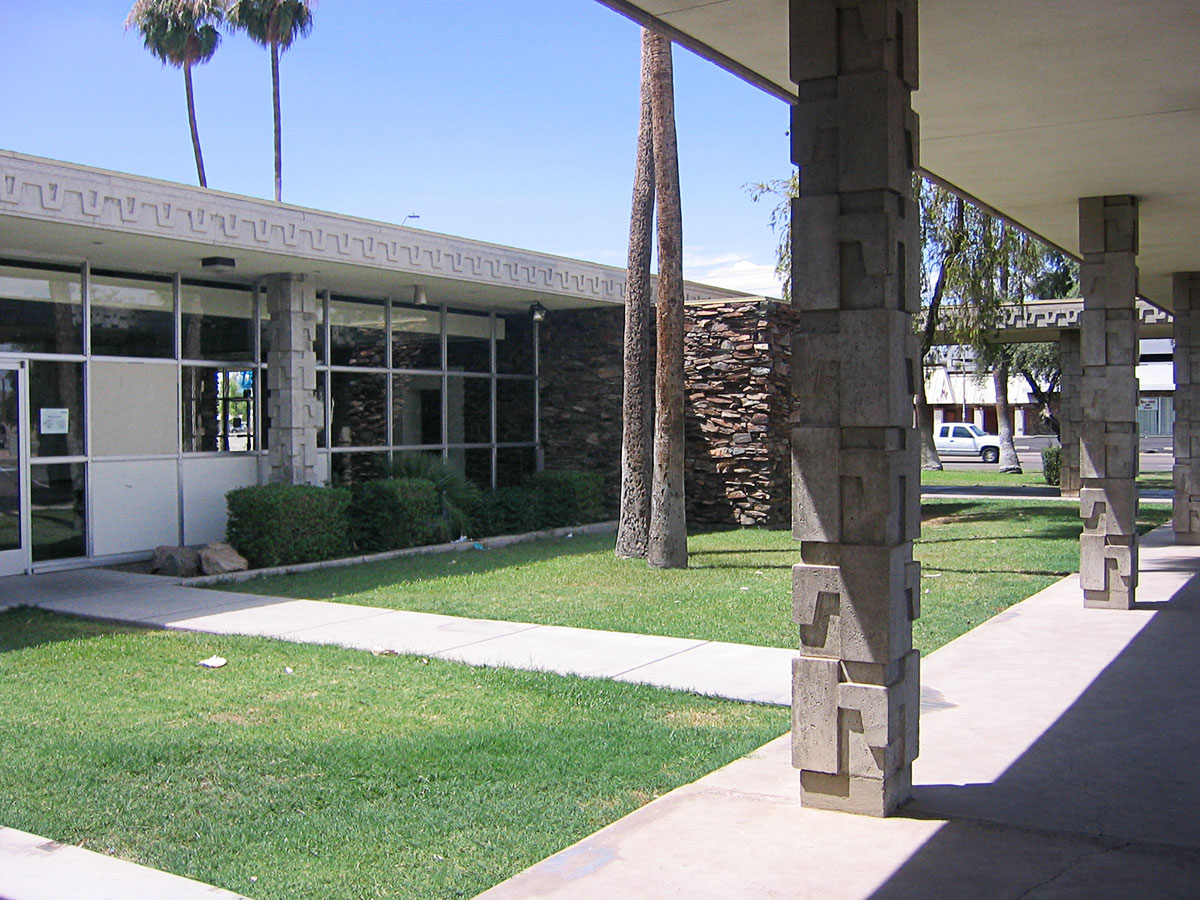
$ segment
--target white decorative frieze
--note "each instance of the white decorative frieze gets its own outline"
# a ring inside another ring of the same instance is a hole
[[[282,205],[240,196],[66,164],[0,151],[0,215],[208,244],[227,251],[252,250],[321,261],[327,260],[392,270],[414,276],[435,277],[558,294],[578,300],[619,303],[624,297],[625,270],[396,226]],[[745,296],[741,293],[688,284],[685,293],[687,300]]]

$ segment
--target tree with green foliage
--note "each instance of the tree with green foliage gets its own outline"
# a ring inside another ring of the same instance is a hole
[[[757,202],[764,197],[771,196],[779,199],[770,214],[769,223],[771,230],[778,235],[775,272],[782,285],[782,297],[785,302],[790,302],[792,249],[791,215],[792,201],[799,196],[799,172],[794,170],[789,179],[776,179],[743,186],[750,194],[752,201]]]
[[[1062,374],[1058,343],[1049,342],[1011,345],[1011,369],[1024,378],[1031,394],[1039,405],[1042,419],[1057,437],[1061,440],[1061,425],[1052,406],[1051,397],[1058,390]]]
[[[312,9],[315,0],[232,0],[228,14],[230,23],[236,28],[245,32],[252,41],[270,50],[273,96],[275,187],[275,201],[281,201],[281,126],[279,61],[280,53],[290,48],[294,41],[310,34],[313,24]]]
[[[221,36],[218,27],[225,15],[225,0],[136,0],[125,21],[125,29],[135,29],[142,35],[146,49],[164,64],[183,69],[190,131],[200,187],[207,187],[206,177],[196,119],[191,69],[210,60],[219,45]]]

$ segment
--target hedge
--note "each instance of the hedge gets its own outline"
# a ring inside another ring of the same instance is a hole
[[[352,494],[346,489],[296,485],[262,485],[236,489],[227,493],[228,518],[226,532],[227,541],[255,568],[269,567],[348,556],[352,553],[348,512]]]
[[[431,537],[434,519],[440,514],[440,504],[436,487],[430,480],[413,478],[394,478],[362,482],[351,486],[352,497],[349,511],[352,537],[358,550],[370,553],[410,547],[427,542]]]
[[[1049,446],[1042,449],[1043,476],[1047,484],[1056,486],[1061,484],[1061,454],[1062,448],[1058,446]]]

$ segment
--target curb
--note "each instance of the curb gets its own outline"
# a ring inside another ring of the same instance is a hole
[[[616,520],[584,525],[542,530],[516,535],[497,536],[473,541],[463,541],[407,548],[373,554],[267,568],[182,579],[179,583],[184,586],[197,587],[227,583],[239,583],[262,577],[295,574],[326,569],[346,567],[360,564],[421,555],[463,552],[473,550],[476,543],[487,549],[496,549],[521,543],[550,538],[557,538],[577,534],[594,534],[616,531],[617,525]]]

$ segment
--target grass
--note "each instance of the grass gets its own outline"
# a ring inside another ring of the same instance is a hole
[[[261,579],[230,586],[241,591],[446,614],[787,647],[797,647],[798,632],[791,620],[791,568],[799,556],[789,531],[748,530],[702,532],[689,537],[689,570],[651,570],[640,560],[616,560],[611,535],[595,535],[522,544],[502,549],[410,557],[352,567]],[[914,625],[914,644],[926,653],[1078,568],[1078,508],[1059,502],[937,499],[923,503],[925,523],[914,553],[924,567],[922,615]],[[1140,520],[1146,529],[1165,521],[1170,509],[1144,509]]]
[[[251,638],[201,635],[117,627],[19,608],[0,616],[0,823],[211,883],[264,900],[283,898],[470,897],[671,789],[705,774],[787,730],[787,710],[707,699],[640,686],[504,670]],[[230,661],[225,668],[208,671],[195,663],[217,652]]]
[[[978,486],[1010,485],[1015,486],[1036,486],[1047,487],[1041,471],[1026,472],[1019,474],[1002,473],[995,470],[971,469],[951,467],[940,471],[921,471],[921,481],[923,485]],[[1152,471],[1142,471],[1137,480],[1138,488],[1145,490],[1173,490],[1172,472]]]

